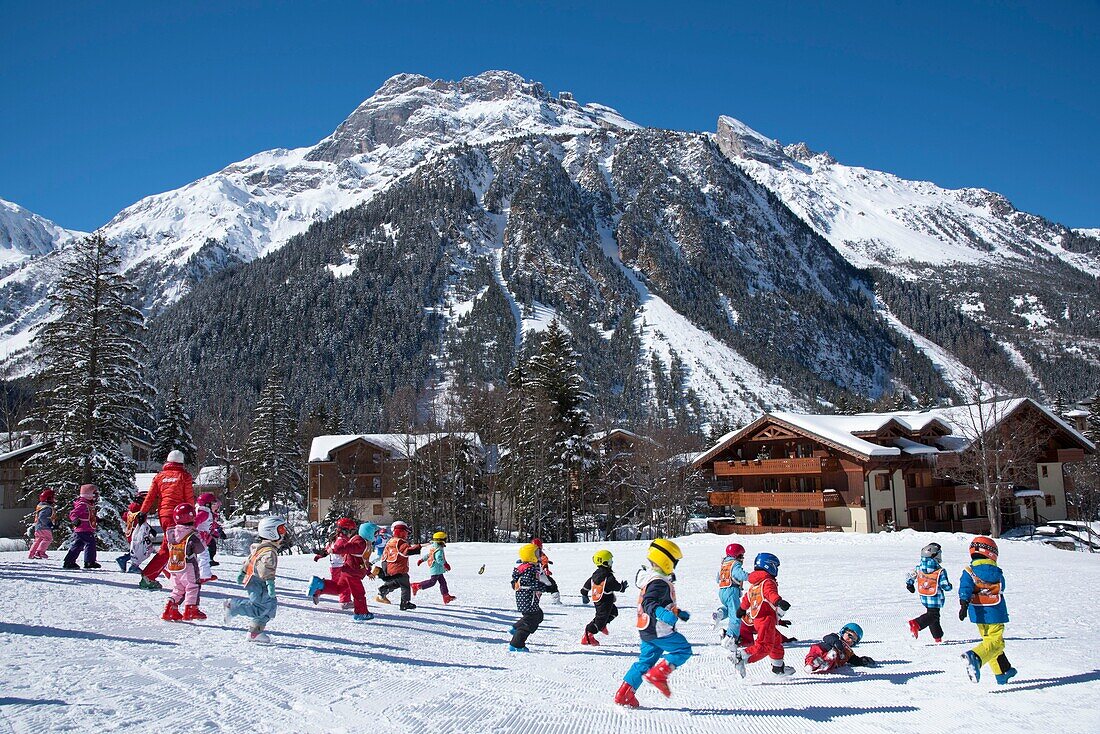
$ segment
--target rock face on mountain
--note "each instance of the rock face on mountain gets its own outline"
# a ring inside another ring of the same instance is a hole
[[[267,366],[282,361],[293,402],[337,401],[358,427],[374,425],[388,396],[401,387],[440,396],[467,382],[499,382],[536,330],[557,317],[572,334],[597,403],[596,412],[610,420],[654,416],[697,424],[713,418],[738,422],[767,407],[807,407],[849,392],[872,398],[900,390],[944,396],[960,393],[977,377],[1020,390],[1054,389],[1095,368],[1089,340],[1096,310],[1094,273],[1100,271],[1094,237],[1016,211],[998,195],[976,189],[956,192],[844,165],[801,144],[784,147],[730,118],[721,118],[716,135],[639,128],[603,105],[583,105],[509,72],[489,72],[453,83],[405,73],[391,78],[329,136],[310,148],[264,152],[175,191],[149,197],[122,211],[101,230],[119,245],[148,312],[158,381],[179,380],[198,403],[250,402]],[[65,253],[61,237],[0,278],[0,354],[16,372],[28,368],[24,346],[42,318],[54,260]],[[1066,335],[1082,345],[1074,352],[1052,344]]]

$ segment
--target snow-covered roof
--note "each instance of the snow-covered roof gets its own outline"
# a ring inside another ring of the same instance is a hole
[[[459,439],[473,444],[480,451],[484,450],[479,436],[472,432],[440,432],[423,434],[392,433],[372,434],[355,434],[320,436],[313,439],[308,462],[323,462],[332,461],[331,453],[336,450],[358,440],[362,440],[383,449],[392,457],[406,457],[437,441],[449,438]]]
[[[1090,415],[1090,411],[1081,409],[1074,409],[1064,412],[1062,417],[1073,418],[1086,417]]]
[[[764,415],[745,428],[722,437],[714,446],[699,456],[696,465],[708,461],[731,444],[758,430],[761,424],[772,420],[817,437],[842,449],[866,458],[934,454],[940,451],[960,451],[974,439],[975,426],[983,425],[991,429],[1026,403],[1039,410],[1083,447],[1095,452],[1096,447],[1070,424],[1044,406],[1028,398],[1014,398],[966,405],[925,410],[847,415],[825,415],[776,412]],[[893,423],[903,430],[916,433],[929,428],[935,421],[950,433],[934,438],[934,447],[902,437],[890,438],[891,445],[879,445],[861,437],[875,434]]]
[[[156,475],[156,472],[143,472],[135,474],[135,484],[139,494],[143,494],[148,492]]]
[[[195,486],[210,487],[223,487],[227,486],[228,467],[223,464],[202,467],[196,476],[195,481]]]
[[[47,445],[50,441],[43,441],[24,446],[7,453],[0,454],[0,463],[11,459],[19,458],[22,455],[32,453]]]

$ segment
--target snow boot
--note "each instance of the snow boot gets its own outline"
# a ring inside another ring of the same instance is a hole
[[[383,604],[391,604],[392,602],[387,598],[380,594],[375,596],[375,601]]]
[[[411,590],[412,596],[416,596],[420,590],[420,582],[413,582],[411,585]]]
[[[162,620],[174,622],[183,620],[183,616],[179,611],[177,602],[171,599],[169,599],[162,614]]]
[[[712,613],[712,620],[714,631],[723,631],[726,626],[728,614],[724,607]]]
[[[610,635],[608,629],[605,625],[604,627],[600,628],[600,633],[606,636]]]
[[[592,633],[586,631],[581,639],[581,645],[588,645],[599,646],[599,642]]]
[[[559,605],[563,605],[561,597],[560,592],[553,592],[551,596],[554,603]]]
[[[223,616],[223,623],[226,625],[230,624],[233,616],[232,603],[229,599],[222,600]]]
[[[935,643],[938,644],[942,643],[943,639],[942,637],[936,637],[938,638],[933,638]]]
[[[135,574],[139,574],[143,571],[138,565],[131,564],[129,568],[128,573]]]
[[[201,611],[198,605],[186,605],[182,619],[186,621],[197,620],[203,620],[207,619],[207,615]]]
[[[159,582],[155,580],[150,580],[143,575],[139,583],[139,588],[146,590],[159,590],[163,588]]]
[[[354,602],[350,601],[341,602],[341,609],[343,610],[354,609]]]
[[[640,706],[635,694],[635,690],[631,687],[629,683],[623,682],[614,697],[614,704],[632,708],[639,708]]]
[[[204,584],[219,580],[218,579],[218,576],[212,574],[212,575],[206,578],[199,579],[198,582],[200,584]]]
[[[95,562],[85,563],[83,567],[86,569],[100,569],[102,565]]]
[[[74,562],[70,562],[66,561],[63,565],[63,569],[70,570],[79,570],[80,566]]]
[[[908,621],[909,630],[914,639],[919,639],[919,634],[920,628],[918,622],[914,619]]]
[[[509,644],[509,652],[528,653],[529,649],[525,646],[521,647],[517,647],[513,645]]]
[[[214,560],[211,560],[210,562],[210,566],[212,567],[216,567],[220,565],[220,563]]]
[[[644,674],[643,678],[659,690],[665,697],[671,697],[671,692],[667,680],[669,675],[675,670],[674,666],[668,663],[667,659],[662,659]]]
[[[258,644],[269,644],[271,641],[269,636],[261,629],[250,628],[248,635],[249,640]]]
[[[1018,674],[1015,668],[1010,668],[999,674],[995,674],[996,682],[1000,685],[1006,685],[1012,677]]]
[[[966,666],[966,671],[968,676],[972,682],[977,683],[980,681],[981,669],[982,664],[980,658],[972,651],[968,651],[961,656]]]
[[[443,595],[443,600],[444,604],[449,604],[454,601],[458,598],[449,594]]]
[[[371,613],[367,612],[362,614],[353,614],[353,622],[362,622],[369,621],[373,620],[375,615]]]
[[[513,635],[514,636],[516,632],[516,630],[515,626],[511,626],[508,631],[509,635]]]
[[[733,654],[729,656],[737,672],[742,679],[746,677],[746,659],[741,649],[739,648],[734,650]]]
[[[795,671],[793,667],[782,664],[773,664],[771,669],[773,674],[777,677],[789,677],[794,675]]]
[[[124,573],[127,571],[127,566],[128,558],[125,556],[121,556],[115,559],[120,568],[120,571]]]
[[[401,602],[399,608],[403,611],[415,609],[417,608],[417,605],[411,602]]]
[[[323,580],[317,576],[313,576],[310,583],[307,591],[307,595],[311,600],[314,605],[318,604],[320,599],[321,593],[325,585]]]

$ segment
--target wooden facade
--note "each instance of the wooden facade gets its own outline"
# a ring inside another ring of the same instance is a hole
[[[345,495],[356,507],[359,519],[388,525],[391,521],[390,505],[397,488],[397,479],[408,466],[408,459],[385,446],[371,442],[363,438],[357,438],[330,451],[328,461],[311,461],[308,466],[308,511],[310,520],[319,521],[326,516],[333,499]]]
[[[989,532],[989,524],[981,491],[972,486],[960,486],[946,478],[949,468],[958,465],[959,453],[941,447],[945,437],[955,438],[947,421],[914,414],[847,416],[797,416],[793,414],[765,415],[698,457],[693,465],[707,476],[713,488],[708,494],[710,506],[725,516],[711,524],[716,532],[813,531],[873,532],[904,527],[932,531]],[[1023,493],[1029,497],[1009,496],[1001,513],[1008,527],[1015,523],[1066,518],[1064,463],[1082,460],[1092,446],[1072,428],[1049,419],[1052,436],[1035,463],[1035,488]],[[1046,419],[1051,415],[1031,401],[1019,401],[997,430],[1011,430],[1013,416]]]

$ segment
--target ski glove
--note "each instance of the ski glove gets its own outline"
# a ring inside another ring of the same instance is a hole
[[[960,608],[958,618],[961,621],[965,621],[967,617],[968,612],[969,602],[963,601],[960,604]]]
[[[589,595],[584,591],[582,589],[581,594],[582,602],[584,605],[588,605],[590,603],[589,599]]]
[[[238,574],[237,581],[238,584],[243,585],[245,581],[246,575],[242,569]]]
[[[449,563],[445,562],[444,565],[444,570],[448,572],[451,570],[451,567]]]
[[[873,667],[875,663],[874,659],[868,656],[858,656],[854,655],[849,659],[849,664],[854,667]]]
[[[913,584],[909,582],[907,582],[907,586],[906,584],[908,590],[911,594],[915,593],[915,588]]]
[[[619,590],[621,592],[625,592],[628,588],[629,587],[628,582],[625,580],[621,582]]]
[[[747,616],[747,611],[739,606],[738,606],[736,610],[736,615],[738,619],[742,619]]]
[[[777,612],[779,617],[784,617],[786,613],[789,609],[791,605],[784,599],[780,599],[777,604]]]
[[[678,616],[666,607],[656,607],[654,615],[662,622],[671,627],[674,627],[678,620]]]
[[[684,610],[678,610],[677,615],[679,619],[685,622],[689,620],[691,615],[688,611]]]
[[[268,593],[272,598],[276,598],[275,583],[274,579],[266,581],[266,588]]]
[[[784,619],[780,619],[775,623],[779,626],[783,627],[787,627],[791,626],[791,621]]]

